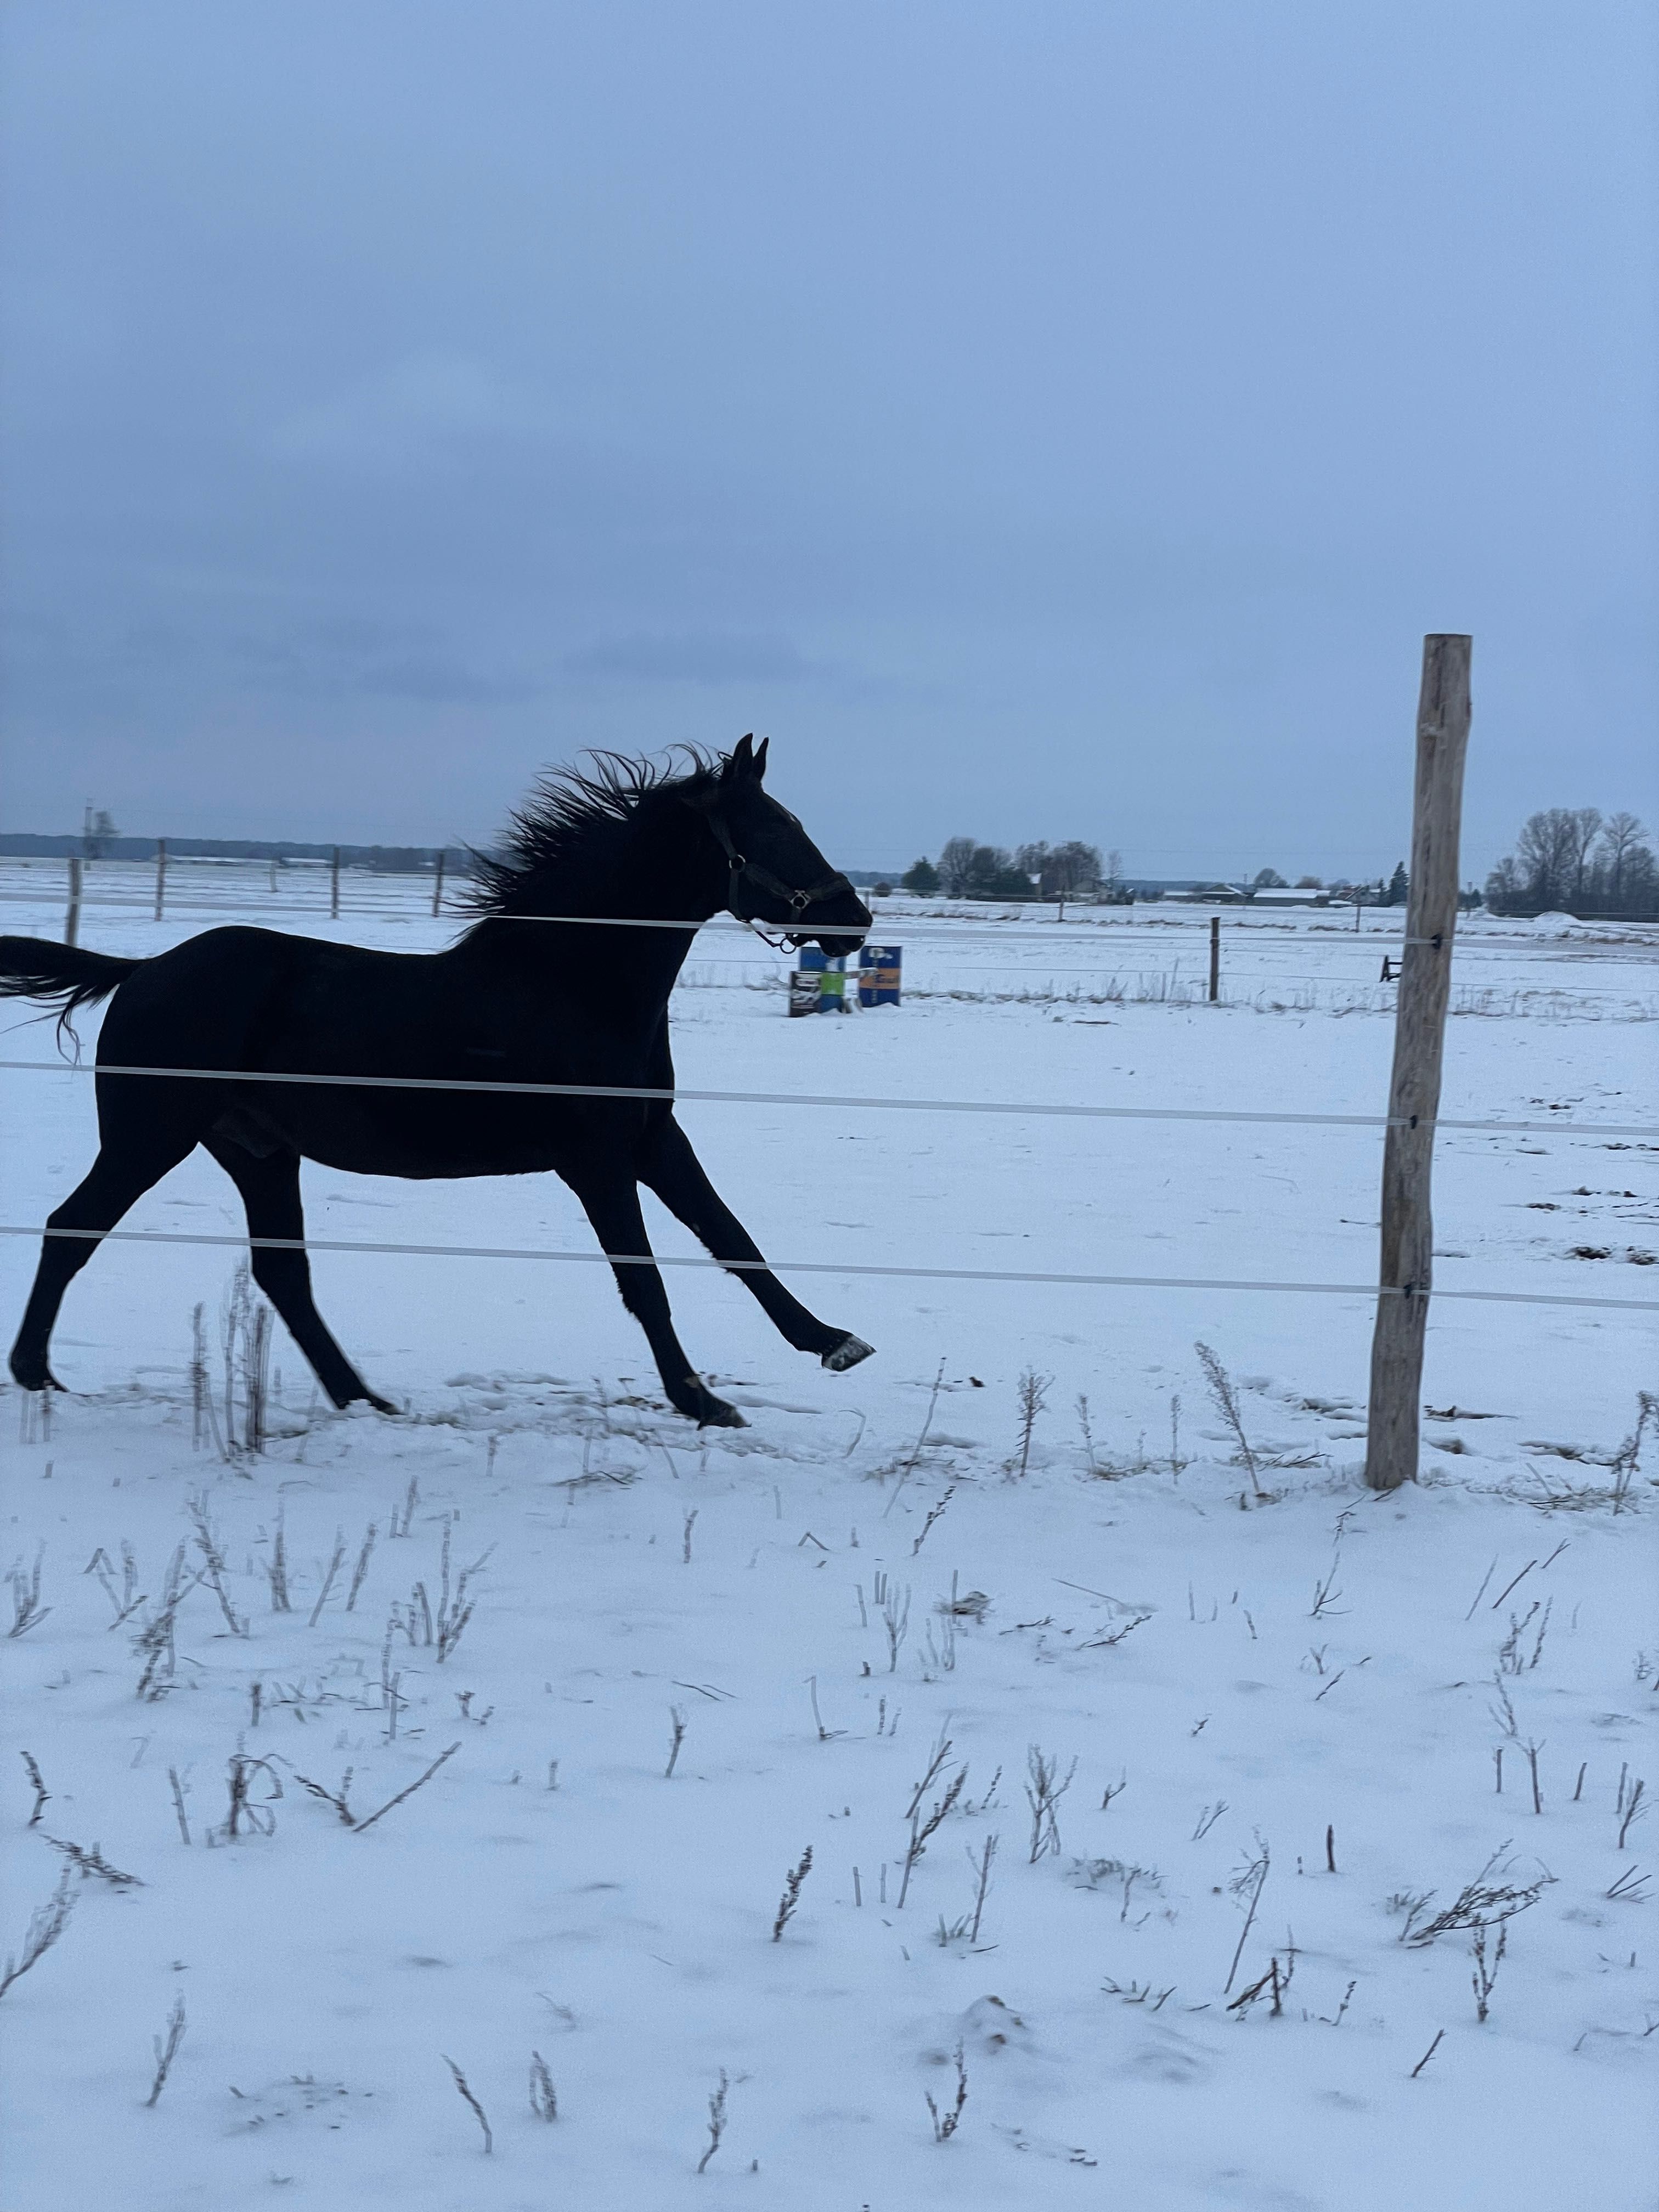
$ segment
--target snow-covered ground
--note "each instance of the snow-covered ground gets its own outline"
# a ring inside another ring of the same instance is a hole
[[[1657,1437],[1614,1513],[1612,1462],[1655,1377],[1651,1311],[1439,1302],[1431,1322],[1423,1484],[1383,1500],[1358,1486],[1370,1310],[1364,1297],[801,1275],[801,1295],[879,1348],[841,1379],[787,1351],[736,1284],[689,1268],[668,1277],[684,1340],[751,1425],[702,1437],[660,1409],[643,1345],[598,1267],[325,1254],[315,1264],[323,1311],[403,1420],[327,1413],[280,1333],[275,1436],[257,1458],[191,1445],[191,1310],[204,1304],[216,1386],[230,1251],[131,1243],[106,1248],[72,1288],[54,1350],[70,1395],[51,1411],[5,1396],[7,1558],[46,1611],[5,1646],[3,1950],[20,1951],[73,1843],[137,1881],[76,1879],[62,1939],[0,2001],[8,2204],[219,2209],[284,2194],[319,2207],[870,2206],[1634,2207],[1654,2203],[1653,2062],[1659,2053],[1646,1800],[1659,1636],[1650,1620]],[[895,903],[879,929],[903,944],[913,1000],[899,1011],[788,1023],[764,955],[713,931],[676,1003],[681,1082],[715,1089],[1366,1113],[1382,1109],[1390,1045],[1382,915],[1226,917],[1222,1006],[1182,1004],[1206,957],[1203,913],[957,919]],[[683,1111],[711,1173],[781,1260],[1361,1284],[1374,1275],[1377,1131],[702,1105]],[[1657,994],[1644,933],[1534,931],[1485,921],[1465,938],[1443,1109],[1463,1118],[1651,1123]],[[1587,1130],[1442,1135],[1436,1181],[1440,1286],[1655,1297],[1659,1144]],[[589,1249],[575,1202],[551,1183],[404,1186],[307,1169],[310,1227],[319,1238]],[[92,1157],[91,1084],[68,1072],[4,1078],[5,1222],[37,1224]],[[403,947],[443,941],[412,887],[350,876],[340,923],[305,913],[284,878],[272,921]],[[234,1194],[199,1155],[137,1208],[129,1228],[233,1234]],[[218,918],[182,867],[159,929],[143,907],[88,906],[82,942],[141,951]],[[1514,1894],[1486,1908],[1489,2018],[1477,2021],[1469,1927],[1417,1942],[1478,1878]],[[58,934],[60,879],[0,870],[6,927]],[[471,1607],[447,1654],[426,1638],[447,1541]],[[1200,1340],[1231,1373],[1261,1490],[1204,1385]],[[35,1248],[0,1238],[0,1304],[20,1310]],[[154,2108],[152,2045],[182,1997],[184,2038]],[[1033,1751],[1068,1788],[1034,1838]],[[967,1772],[903,1886],[912,1806],[922,1825]],[[1020,1474],[1018,1391],[1049,1377]],[[50,1030],[11,1028],[3,1058],[46,1057]],[[532,2112],[532,2051],[557,2092],[553,2122]],[[998,1839],[975,1942],[971,1863]],[[811,1848],[795,1912],[772,1940],[787,1879]],[[227,1836],[236,1761],[252,1802]],[[725,2131],[699,2178],[722,2075]],[[279,1526],[291,1609],[272,1605]],[[27,1751],[51,1794],[33,1826]],[[659,1250],[694,1249],[654,1210]]]

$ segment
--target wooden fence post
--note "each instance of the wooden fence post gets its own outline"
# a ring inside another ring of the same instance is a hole
[[[331,882],[331,919],[338,919],[340,908],[340,849],[337,847],[332,849]]]
[[[446,850],[441,848],[436,855],[434,886],[432,911],[434,918],[441,914],[444,887]]]
[[[167,866],[167,841],[163,838],[157,841],[155,896],[154,918],[158,923],[163,919],[164,912],[165,884]]]
[[[1212,1004],[1218,1002],[1220,938],[1220,923],[1218,916],[1212,916],[1209,926],[1209,972],[1208,1000]]]
[[[1470,716],[1470,637],[1435,634],[1425,638],[1417,732],[1413,819],[1405,938],[1398,987],[1395,1037],[1382,1173],[1379,1293],[1371,1357],[1365,1483],[1372,1490],[1390,1491],[1418,1474],[1421,1379],[1432,1270],[1431,1168],[1456,914],[1462,781]]]
[[[82,896],[82,879],[83,862],[81,856],[70,855],[68,860],[68,902],[64,935],[64,943],[72,947],[77,945]]]

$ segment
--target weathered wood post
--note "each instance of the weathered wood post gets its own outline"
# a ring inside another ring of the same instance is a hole
[[[163,838],[157,841],[155,893],[154,918],[158,923],[163,919],[167,863],[167,841]]]
[[[340,849],[337,847],[332,848],[331,878],[331,919],[338,919],[340,908]]]
[[[1212,1004],[1218,1002],[1220,939],[1220,921],[1218,916],[1211,916],[1209,927],[1209,971],[1208,1000]]]
[[[83,863],[82,856],[71,855],[68,860],[68,902],[64,940],[71,948],[77,945],[82,896],[82,880]]]
[[[1382,1173],[1379,1295],[1371,1358],[1365,1483],[1372,1490],[1390,1491],[1418,1474],[1421,1379],[1432,1270],[1431,1170],[1456,912],[1462,781],[1470,716],[1470,637],[1435,634],[1425,638],[1418,722],[1413,819],[1405,939],[1399,978],[1395,1048]]]
[[[446,848],[440,848],[436,855],[434,884],[432,911],[434,917],[441,914],[443,896],[446,858]]]

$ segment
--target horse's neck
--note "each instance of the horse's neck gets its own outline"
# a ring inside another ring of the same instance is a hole
[[[696,826],[691,818],[654,808],[595,844],[593,850],[550,873],[534,902],[538,909],[550,916],[561,915],[701,924],[719,910],[725,889],[724,872],[697,851]],[[620,929],[605,939],[606,957],[646,989],[659,988],[666,995],[691,947],[693,932],[648,927]]]

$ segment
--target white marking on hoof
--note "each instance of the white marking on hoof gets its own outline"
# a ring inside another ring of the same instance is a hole
[[[821,1364],[824,1370],[833,1372],[845,1371],[872,1354],[874,1347],[850,1333],[835,1347],[822,1357]]]

